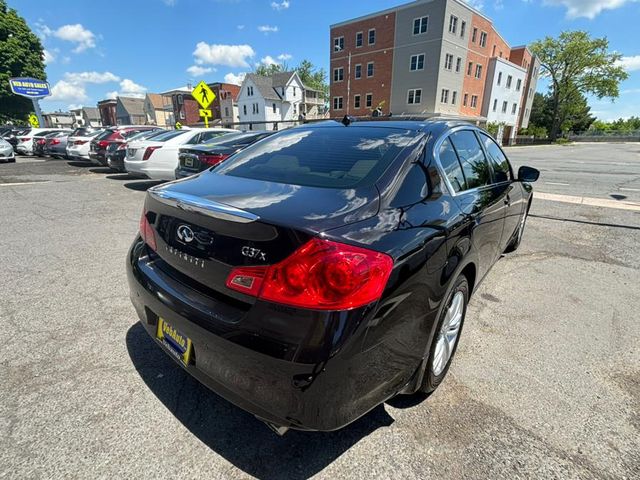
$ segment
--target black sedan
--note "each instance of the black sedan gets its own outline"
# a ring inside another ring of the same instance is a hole
[[[140,233],[129,250],[127,266],[131,298],[146,331],[180,366],[217,393],[259,418],[280,434],[289,428],[327,431],[341,428],[395,395],[433,392],[445,377],[457,347],[470,297],[501,255],[519,248],[532,198],[532,186],[539,174],[534,168],[521,167],[516,177],[503,150],[485,131],[463,122],[429,121],[329,122],[285,130],[247,148],[214,169],[148,190],[140,223]]]
[[[258,132],[243,132],[227,134],[219,137],[203,145],[191,146],[187,148],[181,148],[179,154],[179,165],[175,172],[177,179],[186,177],[210,168],[219,164],[235,153],[264,138],[270,136],[274,132],[263,131]]]

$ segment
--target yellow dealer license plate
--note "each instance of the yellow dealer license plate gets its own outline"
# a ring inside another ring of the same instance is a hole
[[[156,336],[159,341],[165,346],[170,353],[185,365],[189,364],[192,348],[192,341],[173,327],[163,319],[159,317],[157,327]]]

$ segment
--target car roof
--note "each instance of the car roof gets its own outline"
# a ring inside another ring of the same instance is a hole
[[[325,128],[329,127],[338,128],[367,127],[398,129],[429,133],[436,137],[448,130],[460,126],[476,127],[472,122],[459,119],[425,118],[419,119],[415,119],[411,117],[400,119],[391,119],[361,120],[353,119],[351,123],[346,127],[341,121],[336,120],[332,120],[309,124],[303,126],[314,128]]]

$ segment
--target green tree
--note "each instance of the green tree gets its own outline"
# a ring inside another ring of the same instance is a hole
[[[554,140],[558,137],[562,128],[562,112],[577,95],[591,94],[599,98],[609,97],[613,99],[619,97],[619,83],[628,78],[628,73],[617,63],[623,55],[608,51],[609,43],[606,38],[591,38],[587,32],[581,31],[562,32],[558,38],[547,37],[532,44],[531,49],[541,62],[541,73],[550,79],[551,113],[550,139]]]
[[[13,77],[26,76],[46,80],[46,74],[44,68],[44,52],[43,47],[39,39],[30,29],[23,18],[18,15],[15,9],[8,8],[6,0],[0,0],[0,122],[15,121],[20,122],[25,121],[32,110],[32,102],[28,99],[14,94],[10,91],[9,78]]]

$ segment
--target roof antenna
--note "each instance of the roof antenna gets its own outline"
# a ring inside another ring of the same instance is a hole
[[[341,123],[345,126],[349,126],[355,119],[352,117],[348,115],[345,115],[342,120]]]

